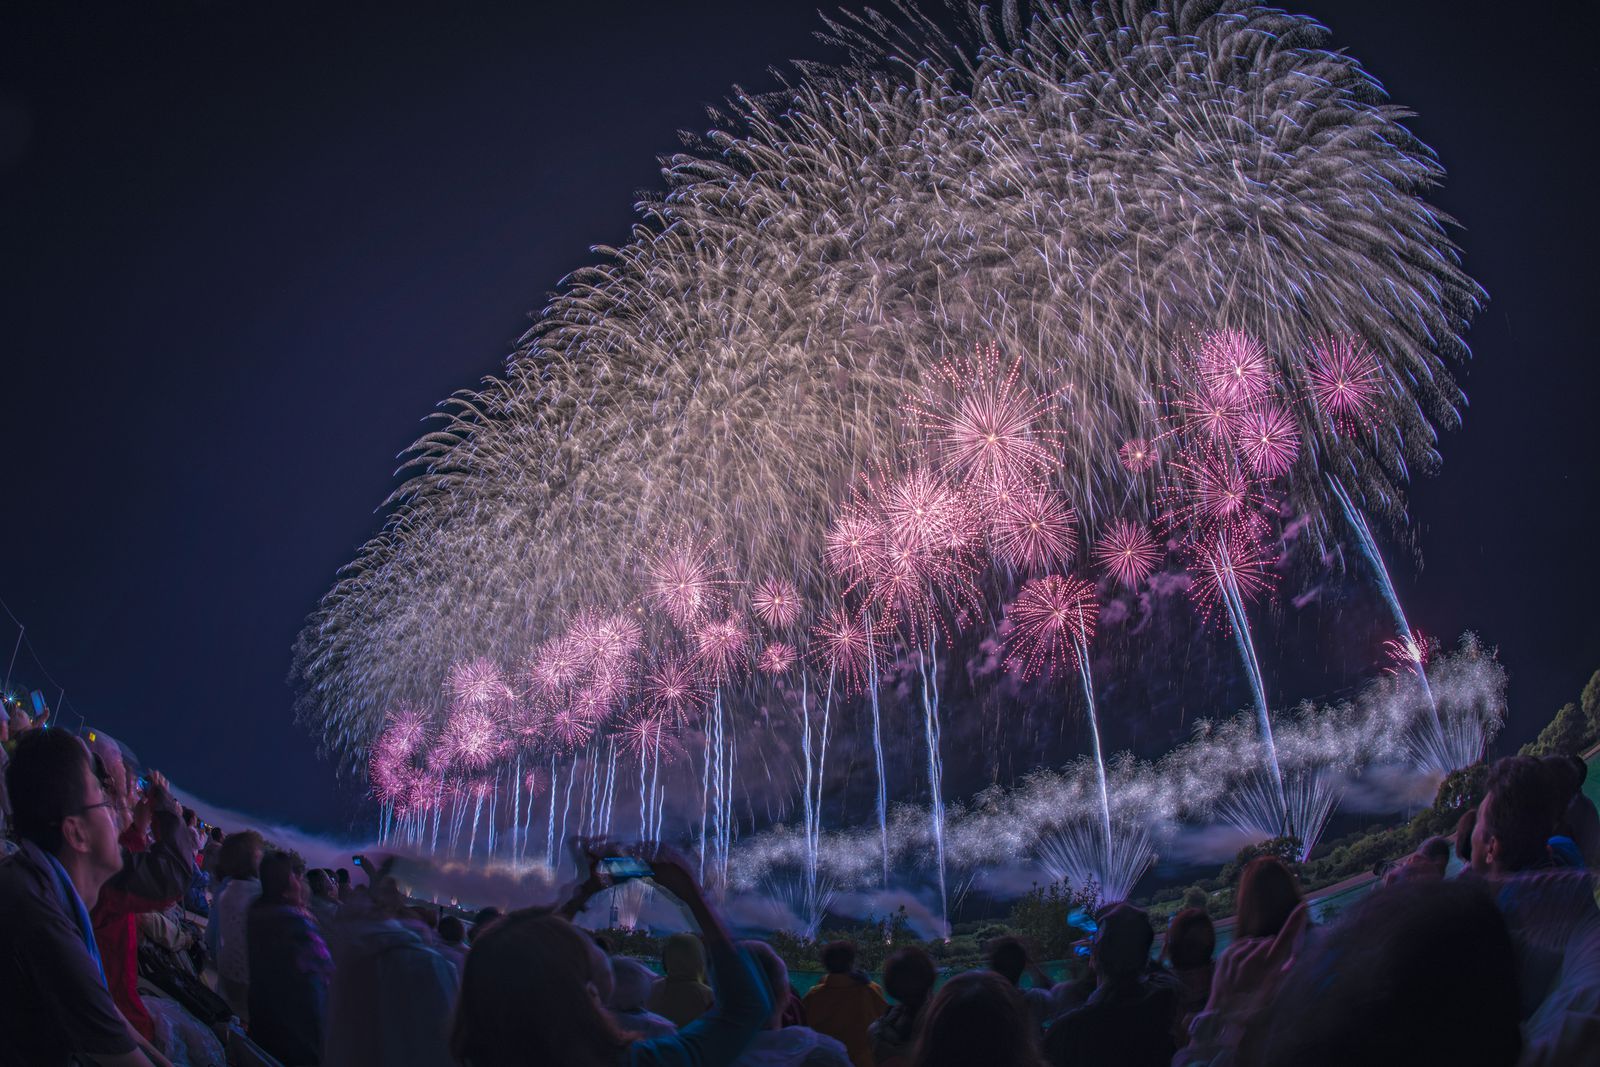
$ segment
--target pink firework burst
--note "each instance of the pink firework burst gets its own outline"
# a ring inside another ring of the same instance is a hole
[[[490,766],[506,754],[507,742],[503,720],[489,706],[464,704],[453,709],[447,721],[440,740],[440,749],[447,761],[455,768],[468,771],[478,771]]]
[[[466,705],[494,704],[510,699],[512,695],[500,667],[493,661],[485,657],[478,657],[453,663],[448,670],[445,689],[452,703]]]
[[[1196,357],[1198,373],[1207,388],[1241,405],[1254,405],[1270,394],[1276,382],[1276,375],[1263,344],[1247,333],[1235,329],[1211,332],[1201,339]]]
[[[664,762],[675,758],[681,751],[679,743],[669,724],[649,713],[641,710],[626,718],[616,732],[617,741],[625,755],[638,764],[646,764],[659,756]]]
[[[799,653],[793,645],[780,641],[767,644],[758,657],[757,667],[761,672],[771,675],[786,674],[798,661]]]
[[[1004,365],[997,346],[979,347],[971,358],[948,359],[937,366],[914,411],[932,453],[943,470],[964,480],[980,482],[1025,479],[1046,474],[1057,464],[1051,447],[1055,434],[1046,426],[1050,400],[1023,385],[1020,380],[1021,362]]]
[[[801,607],[799,594],[793,582],[782,578],[766,578],[756,584],[751,593],[751,612],[771,629],[782,629],[792,626],[799,618]]]
[[[964,540],[975,524],[967,503],[955,487],[924,467],[916,467],[889,482],[872,496],[878,527],[884,540],[899,545],[945,549]]]
[[[570,635],[562,635],[535,646],[524,659],[519,671],[519,681],[526,693],[541,699],[552,699],[579,679],[584,671],[585,653],[579,642]]]
[[[618,669],[625,665],[638,649],[642,641],[643,630],[638,620],[628,614],[585,609],[577,614],[569,625],[567,633],[575,648],[584,668],[591,671],[606,671]]]
[[[670,656],[660,662],[646,674],[642,689],[645,705],[654,717],[679,728],[698,718],[710,701],[711,693],[691,664]]]
[[[1258,538],[1219,531],[1195,547],[1194,579],[1190,587],[1191,598],[1201,610],[1202,620],[1208,622],[1219,606],[1226,608],[1228,599],[1234,599],[1240,608],[1274,589],[1276,577],[1270,569],[1274,560]],[[1231,614],[1225,610],[1224,616],[1231,630]]]
[[[565,704],[553,710],[549,721],[551,738],[557,747],[570,751],[586,744],[593,735],[595,728],[595,723],[582,708],[575,704]]]
[[[722,568],[711,562],[711,551],[688,543],[671,546],[651,557],[646,566],[646,599],[662,611],[680,628],[688,629],[707,614],[717,610],[720,604],[720,591],[729,583]]]
[[[413,706],[402,704],[388,714],[375,748],[383,750],[401,759],[406,759],[419,752],[428,744],[433,726],[432,715]]]
[[[717,683],[725,680],[744,663],[748,650],[749,634],[738,618],[730,617],[725,619],[708,621],[696,628],[693,635],[696,646],[694,663]]]
[[[1084,579],[1051,574],[1025,582],[1014,602],[1005,610],[1012,627],[1003,640],[1007,669],[1017,672],[1026,679],[1067,667],[1076,669],[1081,651],[1092,635],[1098,611],[1095,586]]]
[[[1244,405],[1232,396],[1202,382],[1180,392],[1176,405],[1182,426],[1191,436],[1223,445],[1232,441],[1237,419],[1244,409]]]
[[[845,507],[829,530],[825,550],[825,561],[830,571],[852,583],[864,577],[871,564],[871,559],[881,536],[877,526],[858,506],[853,504]]]
[[[1163,557],[1162,550],[1146,526],[1141,523],[1120,519],[1112,522],[1095,544],[1093,550],[1094,561],[1117,581],[1127,588],[1135,588],[1159,566]]]
[[[1298,456],[1299,444],[1299,431],[1295,420],[1288,408],[1267,402],[1239,417],[1235,438],[1246,461],[1257,476],[1265,478],[1277,477],[1288,472]]]
[[[1402,636],[1385,642],[1385,653],[1390,662],[1385,668],[1386,673],[1394,675],[1404,672],[1422,675],[1436,647],[1436,643],[1419,630],[1414,630],[1409,637]]]
[[[1190,533],[1202,539],[1219,530],[1227,530],[1237,535],[1260,535],[1268,526],[1261,514],[1266,502],[1261,488],[1230,455],[1216,449],[1201,448],[1186,451],[1168,464],[1172,479],[1161,487],[1161,494],[1168,508],[1167,519],[1175,527],[1191,527]]]
[[[864,687],[869,669],[882,655],[877,633],[862,620],[848,613],[841,606],[826,614],[811,630],[811,652],[820,666],[826,666],[848,691],[858,691]]]
[[[1153,466],[1156,460],[1156,452],[1151,442],[1141,437],[1134,437],[1125,441],[1119,448],[1119,459],[1124,468],[1132,473],[1141,473]]]
[[[995,557],[1017,571],[1044,570],[1054,567],[1065,567],[1076,550],[1076,512],[1057,494],[1048,490],[1036,490],[1010,494],[1004,507],[994,507],[988,515],[992,548]]]
[[[1383,391],[1383,376],[1376,357],[1360,338],[1347,335],[1337,335],[1312,342],[1308,374],[1311,394],[1317,406],[1329,419],[1335,428],[1347,433],[1355,433],[1371,425],[1377,414]]]

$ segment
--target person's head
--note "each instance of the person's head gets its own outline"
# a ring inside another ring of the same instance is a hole
[[[305,863],[299,855],[291,851],[272,850],[263,856],[259,864],[259,874],[261,885],[259,901],[262,906],[304,906],[308,899],[305,878]]]
[[[186,806],[182,806],[181,811],[184,824],[192,830],[196,827],[198,821],[198,817],[194,810]]]
[[[689,933],[677,933],[670,936],[664,944],[662,951],[662,966],[665,977],[680,980],[703,981],[705,973],[705,956],[703,944],[696,935]]]
[[[612,992],[609,1005],[618,1012],[636,1013],[644,1010],[655,981],[655,975],[645,965],[627,957],[611,957],[610,962],[612,973]]]
[[[912,1067],[970,1067],[976,1063],[988,1067],[1037,1067],[1041,1062],[1038,1046],[1038,1027],[1032,1023],[1018,988],[993,971],[970,971],[950,979],[932,999],[925,1011],[922,1027],[911,1057]]]
[[[581,1067],[614,1067],[629,1042],[606,1009],[597,976],[604,969],[609,983],[609,964],[591,940],[567,921],[544,910],[526,909],[511,913],[488,927],[474,944],[464,968],[451,1039],[455,1060],[478,1067],[529,1067],[536,1064],[561,1063]]]
[[[1454,836],[1454,850],[1457,857],[1463,864],[1471,865],[1472,856],[1472,843],[1477,817],[1477,806],[1467,808],[1458,819]]]
[[[1271,937],[1276,935],[1302,898],[1298,880],[1285,863],[1276,856],[1260,856],[1250,861],[1242,872],[1236,896],[1236,921],[1235,934],[1236,938]]]
[[[1419,860],[1436,870],[1438,876],[1442,878],[1448,868],[1452,849],[1452,840],[1442,835],[1435,835],[1425,840],[1415,852]]]
[[[1207,911],[1199,908],[1185,908],[1176,913],[1170,921],[1165,937],[1163,955],[1174,970],[1189,970],[1210,965],[1215,951],[1216,939],[1215,927]]]
[[[209,840],[219,846],[224,842],[224,835],[222,829],[216,826],[212,826],[209,831]]]
[[[857,947],[854,942],[841,940],[831,942],[825,945],[819,954],[821,963],[828,974],[848,974],[854,969],[857,953]]]
[[[426,927],[431,931],[436,929],[437,921],[437,912],[432,908],[426,905],[410,905],[406,910],[408,917]]]
[[[102,779],[98,762],[75,735],[55,728],[26,732],[18,738],[5,775],[16,836],[55,856],[75,876],[97,884],[119,871],[122,862],[112,793]]]
[[[464,922],[456,915],[442,915],[439,921],[437,931],[439,940],[446,945],[457,946],[464,944],[466,933]]]
[[[921,948],[909,946],[892,953],[884,963],[883,978],[883,989],[897,1001],[915,1010],[925,1002],[937,980],[937,968],[931,956]]]
[[[1098,925],[1092,950],[1092,959],[1098,976],[1109,984],[1137,979],[1149,961],[1154,934],[1148,915],[1140,909],[1125,903],[1117,903],[1103,910],[1098,917]]]
[[[1565,755],[1549,755],[1540,758],[1540,764],[1548,785],[1553,812],[1558,815],[1564,809],[1571,798],[1581,790],[1584,779],[1574,766],[1572,758]]]
[[[1472,837],[1472,867],[1481,873],[1504,874],[1528,869],[1539,864],[1548,854],[1547,844],[1554,824],[1549,783],[1539,760],[1524,755],[1499,758],[1490,768]]]
[[[501,917],[502,913],[500,909],[493,907],[484,907],[474,915],[471,926],[467,934],[468,944],[475,944],[478,937],[482,935],[494,921]]]
[[[990,942],[987,953],[987,962],[989,969],[999,974],[1014,985],[1018,985],[1027,966],[1028,956],[1026,949],[1018,938],[1010,936],[1002,936]]]
[[[786,964],[769,945],[762,941],[751,940],[740,943],[739,947],[755,962],[764,980],[770,1001],[773,1007],[766,1023],[766,1029],[778,1029],[782,1027],[782,1020],[789,996],[789,982]]]
[[[341,867],[335,871],[335,877],[342,897],[346,890],[348,890],[351,884],[351,877],[347,868]]]
[[[1427,1050],[1427,1062],[1480,1064],[1491,1067],[1516,1063],[1520,1050],[1520,1002],[1515,951],[1503,916],[1481,885],[1456,880],[1406,879],[1371,893],[1324,933],[1295,964],[1274,1000],[1261,1063],[1311,1066],[1416,1062],[1418,1050]]]
[[[307,885],[312,897],[324,900],[336,900],[334,881],[325,869],[313,869],[307,873]]]
[[[264,839],[259,832],[252,830],[242,830],[229,835],[222,844],[217,863],[218,874],[224,879],[251,879],[257,877],[265,849]]]

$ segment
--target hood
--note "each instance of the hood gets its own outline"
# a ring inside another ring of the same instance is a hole
[[[686,933],[679,933],[670,936],[663,949],[663,969],[668,978],[683,980],[701,980],[706,972],[704,946],[696,936]]]

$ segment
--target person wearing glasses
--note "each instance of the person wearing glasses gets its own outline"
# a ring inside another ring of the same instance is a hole
[[[0,1067],[23,1064],[50,1067],[81,1061],[109,1067],[170,1067],[167,1060],[134,1030],[111,997],[88,909],[98,900],[102,886],[124,869],[113,799],[98,777],[91,753],[77,737],[63,730],[33,730],[17,739],[5,779],[12,804],[13,833],[20,851],[0,861]]]

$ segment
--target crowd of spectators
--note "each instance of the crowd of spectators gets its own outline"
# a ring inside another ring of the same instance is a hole
[[[1148,913],[1123,902],[1100,909],[1082,973],[1054,983],[1020,939],[991,942],[986,969],[943,975],[925,950],[905,946],[887,956],[880,984],[859,968],[856,944],[833,941],[819,953],[826,974],[801,998],[782,959],[763,941],[737,941],[680,856],[656,845],[639,851],[664,899],[679,902],[695,930],[666,940],[659,975],[640,961],[619,956],[573,921],[611,883],[599,844],[574,843],[583,878],[556,904],[465,917],[407,900],[387,864],[361,864],[362,885],[345,870],[314,869],[249,829],[226,834],[182,808],[159,773],[133,780],[70,732],[3,721],[8,852],[0,867],[0,1065],[332,1064],[342,1067],[1091,1067],[1102,1065],[1198,1067],[1394,1063],[1563,1065],[1600,1062],[1600,918],[1591,871],[1600,860],[1600,820],[1582,792],[1582,761],[1511,756],[1492,765],[1484,797],[1451,840],[1431,838],[1337,920],[1318,925],[1289,864],[1268,855],[1252,860],[1239,877],[1231,944],[1218,956],[1219,929],[1202,907],[1177,912],[1160,939]]]

